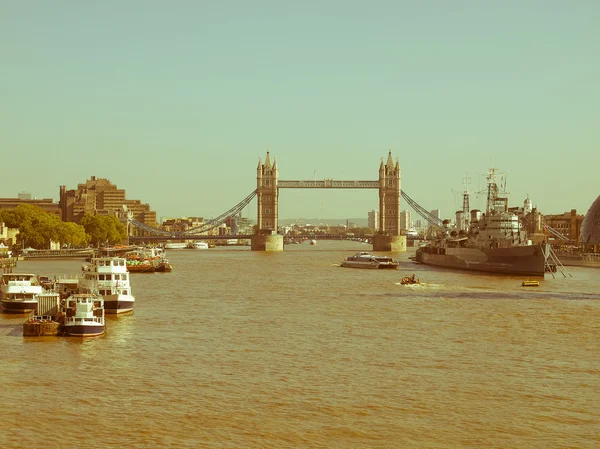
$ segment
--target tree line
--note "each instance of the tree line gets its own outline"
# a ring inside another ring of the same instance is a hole
[[[121,243],[127,236],[127,229],[116,216],[106,215],[92,215],[86,214],[79,223],[69,222],[64,222],[54,214],[48,213],[38,206],[26,204],[20,204],[12,209],[0,209],[0,222],[4,222],[7,227],[19,229],[16,246],[20,248],[30,247],[38,249],[48,249],[51,242],[59,242],[61,247],[66,246],[77,248],[85,247],[89,245],[97,246],[101,244],[108,243],[112,245]]]

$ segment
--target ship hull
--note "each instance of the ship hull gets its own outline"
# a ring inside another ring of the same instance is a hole
[[[546,265],[546,257],[543,247],[538,245],[518,246],[506,248],[485,249],[475,248],[453,248],[421,247],[417,251],[415,260],[420,263],[448,268],[508,275],[544,276]]]
[[[106,314],[118,314],[132,312],[134,307],[134,299],[118,299],[113,296],[114,295],[104,296],[104,308]]]
[[[340,265],[343,267],[353,268],[370,269],[395,269],[399,266],[397,263],[393,263],[361,262],[353,262],[345,261]]]
[[[3,312],[10,313],[28,313],[34,311],[37,307],[38,301],[18,301],[2,300],[1,303],[1,308]]]
[[[66,336],[85,337],[98,336],[105,333],[105,325],[101,324],[94,324],[80,325],[77,324],[73,325],[67,325],[63,326],[62,334]]]

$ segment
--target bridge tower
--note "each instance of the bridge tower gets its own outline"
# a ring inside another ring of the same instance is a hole
[[[385,166],[382,158],[379,169],[379,232],[373,237],[373,250],[378,251],[406,251],[406,236],[401,236],[400,219],[401,171],[398,158],[394,164],[390,149]]]
[[[267,151],[264,165],[259,157],[257,169],[257,234],[251,238],[251,249],[261,251],[283,251],[283,236],[277,234],[278,228],[278,182],[279,174],[276,159],[271,163],[269,151]]]

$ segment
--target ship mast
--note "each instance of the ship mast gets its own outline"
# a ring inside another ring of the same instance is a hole
[[[463,177],[464,190],[463,195],[463,214],[465,226],[465,230],[468,231],[469,229],[469,225],[470,221],[469,216],[470,209],[469,200],[469,192],[467,186],[470,182],[470,179],[466,174],[464,179]]]
[[[498,195],[498,187],[496,183],[495,177],[495,173],[496,169],[494,168],[489,168],[488,175],[487,174],[488,189],[487,196],[486,215],[489,216],[491,212],[495,211],[495,202]]]
[[[487,214],[506,211],[507,205],[507,200],[506,196],[508,193],[506,190],[506,173],[500,174],[501,178],[501,182],[500,189],[496,181],[496,168],[490,168],[487,175],[488,185],[488,189],[486,213]],[[505,197],[499,199],[499,194],[505,195]]]

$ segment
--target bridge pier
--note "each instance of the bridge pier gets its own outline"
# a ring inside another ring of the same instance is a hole
[[[394,252],[405,252],[407,247],[406,242],[406,236],[401,236],[379,235],[375,234],[372,239],[373,243],[373,251]]]
[[[251,237],[251,250],[254,251],[270,251],[268,252],[282,251],[284,250],[283,235],[277,234],[272,234],[270,235],[255,235]]]

